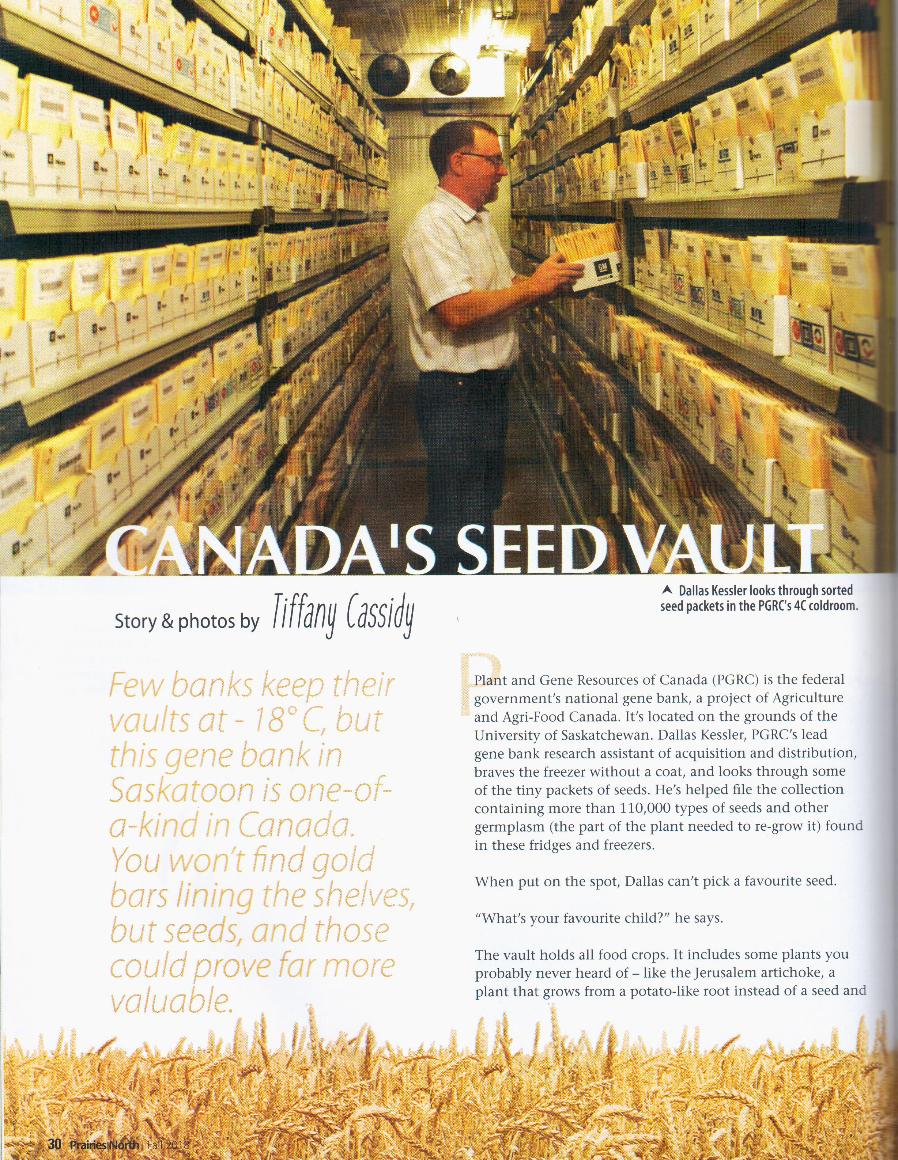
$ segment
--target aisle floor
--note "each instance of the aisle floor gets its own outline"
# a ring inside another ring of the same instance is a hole
[[[349,491],[342,503],[336,529],[345,543],[350,542],[360,524],[366,524],[373,536],[385,570],[390,574],[403,574],[409,554],[383,547],[389,543],[389,525],[397,522],[402,530],[424,520],[426,513],[426,478],[425,457],[414,412],[414,385],[395,385],[387,395],[362,450],[362,456]],[[517,385],[511,391],[504,497],[495,522],[507,524],[541,523],[558,525],[567,521],[565,508],[554,473],[544,454],[534,418]],[[352,572],[367,572],[367,568],[357,567]]]

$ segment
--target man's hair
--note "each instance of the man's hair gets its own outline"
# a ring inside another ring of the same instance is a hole
[[[432,134],[429,144],[429,156],[437,177],[441,179],[446,173],[451,155],[461,149],[472,146],[474,142],[474,130],[481,129],[498,137],[496,129],[483,121],[475,120],[456,120],[445,123]]]

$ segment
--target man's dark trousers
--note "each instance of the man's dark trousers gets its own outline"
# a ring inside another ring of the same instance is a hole
[[[468,524],[480,524],[486,530],[482,538],[475,532],[469,537],[486,548],[492,568],[492,516],[502,500],[505,448],[508,414],[508,386],[514,370],[508,368],[463,375],[437,371],[421,373],[416,400],[417,416],[427,456],[428,523],[435,529],[432,542],[438,558],[433,573],[457,574],[460,561],[469,569],[475,565],[474,557],[457,546],[458,529]]]

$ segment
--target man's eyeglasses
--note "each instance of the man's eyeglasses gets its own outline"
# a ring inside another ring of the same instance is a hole
[[[465,151],[461,151],[462,155],[480,158],[490,163],[497,171],[505,166],[505,160],[502,154],[495,155],[489,155],[473,152]]]

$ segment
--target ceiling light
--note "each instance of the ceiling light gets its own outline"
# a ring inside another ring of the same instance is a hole
[[[499,20],[507,20],[514,19],[517,15],[517,0],[492,0],[492,14],[494,19]]]

